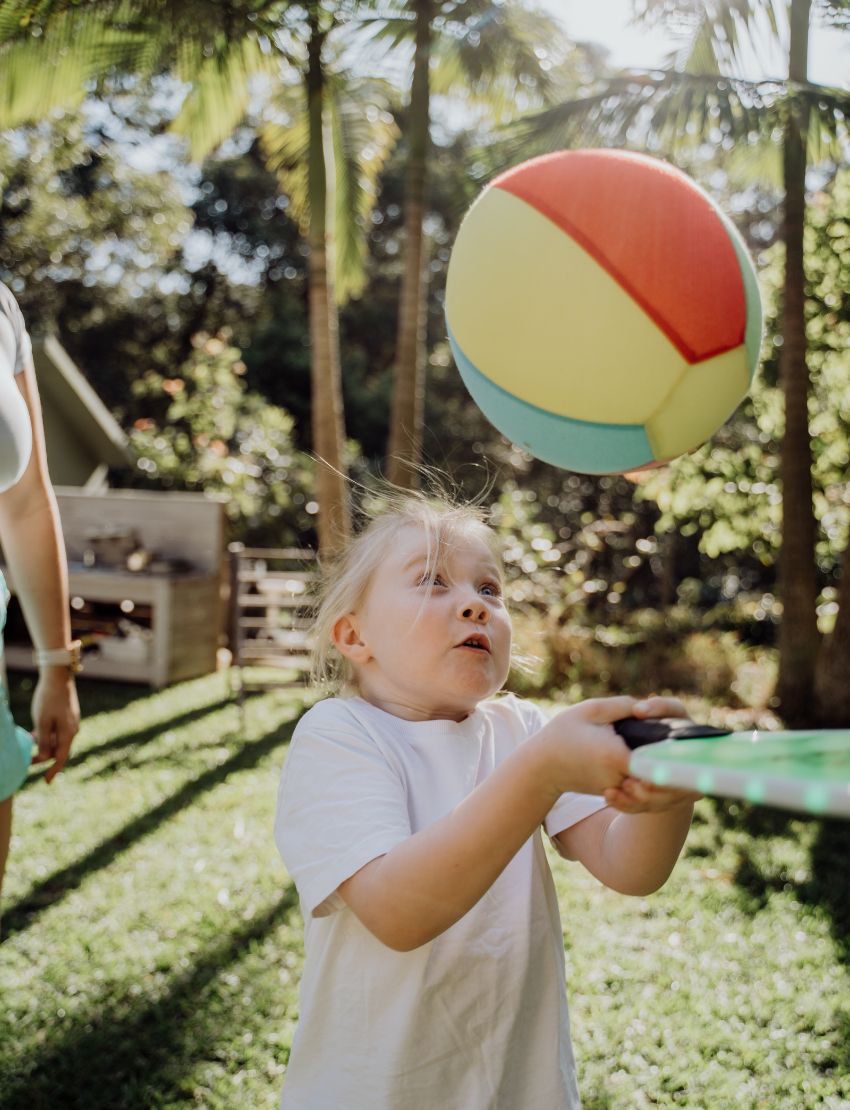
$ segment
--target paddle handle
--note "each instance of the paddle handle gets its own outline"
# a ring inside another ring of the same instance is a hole
[[[685,718],[651,718],[643,719],[628,717],[614,722],[613,727],[631,750],[650,744],[666,740],[676,740],[726,736],[731,734],[732,730],[697,723]]]

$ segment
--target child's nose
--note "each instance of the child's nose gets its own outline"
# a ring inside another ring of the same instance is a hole
[[[476,622],[477,623],[483,623],[489,620],[489,611],[485,605],[477,598],[472,601],[468,599],[462,600],[459,605],[459,615],[462,619]]]

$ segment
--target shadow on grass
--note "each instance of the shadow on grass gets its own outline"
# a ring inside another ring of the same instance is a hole
[[[764,908],[773,893],[781,891],[792,894],[799,903],[816,911],[828,919],[838,961],[845,967],[850,966],[850,822],[834,819],[819,820],[810,852],[809,876],[801,881],[782,871],[766,875],[752,853],[744,851],[733,881],[738,885],[743,909],[753,914]],[[850,1074],[850,1012],[845,1010],[840,1014],[834,1051],[825,1066],[839,1074]],[[769,827],[777,834],[794,818],[779,811],[753,811],[755,836]]]
[[[73,751],[67,768],[79,768],[90,759],[98,757],[110,752],[119,751],[144,744],[155,739],[163,733],[192,724],[199,719],[228,705],[231,699],[224,697],[208,704],[159,721],[147,728],[113,738],[101,744],[91,746],[77,754]],[[97,777],[121,769],[126,765],[123,756],[110,761],[105,767],[82,778]],[[47,771],[49,764],[35,768],[22,786],[22,790],[41,779]]]
[[[791,824],[802,819],[800,814],[786,810],[768,806],[756,806],[739,800],[730,803],[716,802],[716,817],[724,829],[742,831],[753,837],[791,836],[790,829]]]
[[[136,1110],[140,1108],[198,1104],[190,1094],[180,1099],[180,1085],[183,1075],[201,1059],[215,1059],[216,1033],[213,1022],[222,1023],[222,1016],[213,1005],[206,1008],[204,994],[220,974],[244,955],[245,951],[285,923],[297,904],[297,895],[291,882],[280,901],[250,922],[205,951],[188,970],[175,975],[165,993],[155,999],[140,997],[137,1005],[112,1007],[82,1016],[78,1022],[49,1037],[43,1051],[37,1052],[17,1074],[6,1077],[1,1103],[3,1110]]]
[[[850,966],[850,821],[824,820],[819,823],[820,827],[811,851],[811,877],[799,887],[798,894],[800,901],[828,915],[832,934],[839,960],[846,967]],[[845,1003],[839,1015],[833,1054],[821,1065],[836,1075],[850,1076],[850,1012]]]
[[[850,822],[833,819],[823,819],[816,822],[817,827],[810,851],[809,875],[801,880],[783,869],[766,872],[760,864],[755,851],[744,848],[734,878],[742,897],[742,906],[747,912],[756,913],[766,906],[772,894],[781,891],[789,892],[802,904],[818,909],[828,917],[841,962],[850,965]],[[735,820],[735,827],[745,831],[754,841],[761,837],[794,835],[788,823],[800,820],[800,816],[762,807],[748,810]]]
[[[850,965],[850,821],[824,820],[819,823],[820,827],[811,851],[811,878],[800,887],[799,896],[801,901],[824,910],[831,918],[832,930],[842,961]]]
[[[206,771],[149,811],[138,816],[94,848],[84,857],[46,877],[23,899],[9,907],[3,917],[0,941],[27,928],[44,910],[60,901],[76,888],[91,874],[110,865],[118,856],[196,800],[199,796],[224,782],[230,775],[253,768],[269,754],[289,741],[298,719],[297,715],[294,719],[258,740],[245,744],[224,762]]]
[[[790,890],[797,885],[792,873],[783,867],[766,870],[755,847],[758,841],[794,837],[792,823],[799,820],[799,815],[786,810],[767,806],[757,806],[738,801],[729,804],[718,804],[717,813],[721,829],[725,831],[743,833],[746,838],[738,847],[738,863],[732,879],[737,889],[737,901],[741,911],[752,917],[766,908],[773,894]]]

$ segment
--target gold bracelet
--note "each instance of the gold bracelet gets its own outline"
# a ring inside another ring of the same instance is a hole
[[[51,666],[66,666],[72,674],[78,674],[83,670],[81,655],[82,644],[80,640],[75,640],[65,648],[44,650],[34,650],[32,659],[39,668]]]

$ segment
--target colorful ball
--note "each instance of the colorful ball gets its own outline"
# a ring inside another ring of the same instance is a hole
[[[726,421],[746,395],[758,362],[763,319],[755,270],[740,235],[715,203],[688,176],[663,161],[634,153],[601,149],[561,152],[524,162],[494,179],[473,204],[459,229],[449,264],[446,295],[447,332],[459,371],[474,400],[497,430],[535,456],[563,468],[588,473],[625,472],[672,459],[701,445]]]

